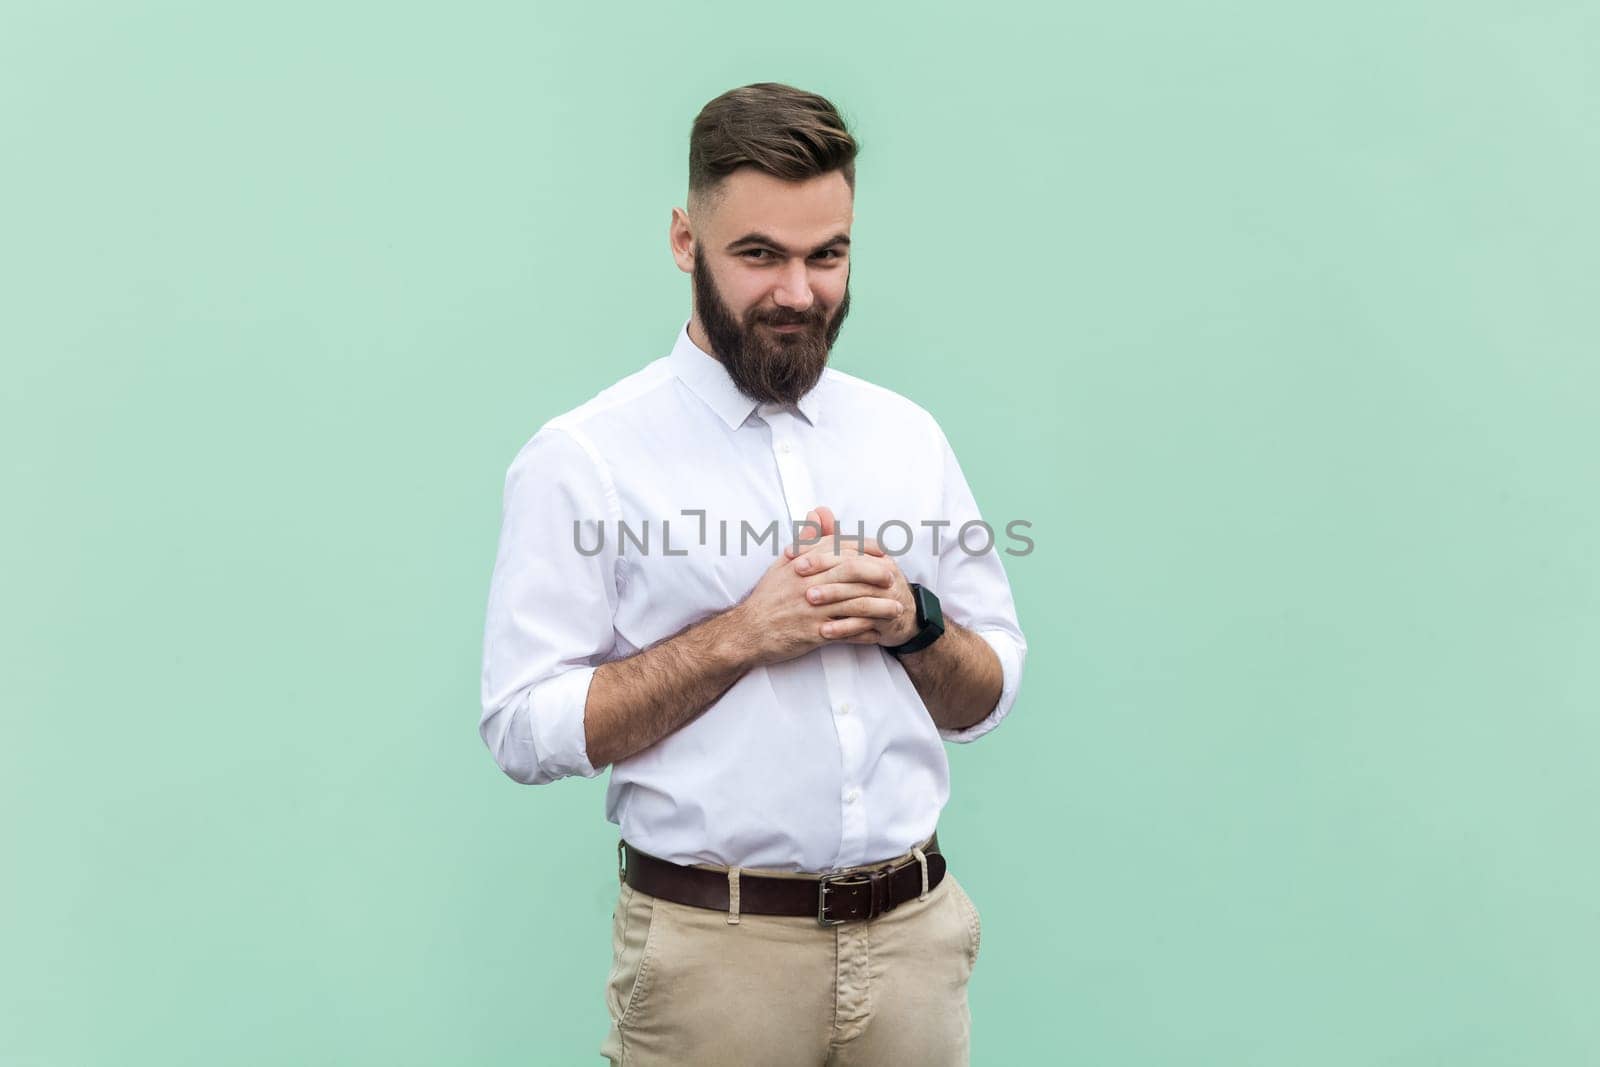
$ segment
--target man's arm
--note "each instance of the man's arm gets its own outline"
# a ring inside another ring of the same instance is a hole
[[[803,583],[780,555],[741,603],[623,659],[609,659],[615,645],[617,543],[597,526],[607,518],[618,519],[607,472],[578,430],[543,427],[512,461],[504,485],[502,525],[486,618],[480,735],[502,770],[519,783],[542,784],[570,776],[596,777],[604,766],[642,750],[703,712],[754,666],[795,658],[826,642],[821,627],[829,618],[865,615],[893,618],[902,606],[883,596],[862,596],[849,603],[814,606],[805,601]],[[598,543],[598,552],[579,550]]]
[[[985,552],[969,553],[961,540],[969,525],[982,523],[982,516],[968,482],[947,438],[941,429],[937,432],[944,465],[942,517],[949,521],[949,536],[939,546],[937,569],[930,587],[940,599],[947,633],[923,651],[901,657],[902,665],[924,696],[922,677],[942,675],[944,663],[959,673],[956,689],[964,695],[962,703],[951,703],[948,686],[942,698],[935,688],[935,698],[947,701],[944,713],[928,704],[944,741],[967,744],[987,734],[1008,716],[1016,701],[1027,650],[998,544],[991,538]],[[961,636],[943,657],[927,657],[949,641],[953,633]]]
[[[707,709],[750,669],[751,657],[735,608],[706,620],[629,657],[601,665],[592,676],[584,713],[587,752],[592,765],[598,768],[634,754],[681,727]]]
[[[940,599],[946,632],[928,648],[898,657],[944,740],[965,744],[993,730],[1014,706],[1028,647],[1019,625],[1008,580],[991,537],[987,552],[969,553],[959,540],[968,523],[982,522],[979,508],[944,432],[935,428],[943,463],[943,516],[950,532],[939,547],[936,579],[929,586]],[[907,609],[895,619],[851,621],[829,636],[849,642],[894,646],[909,640],[916,631],[914,604],[908,582],[893,559],[870,538],[859,539],[861,549],[840,553],[847,539],[832,537],[837,522],[829,509],[821,507],[823,535],[817,542],[785,550],[793,565],[826,601],[855,594],[867,586],[879,587]]]
[[[852,643],[904,644],[917,633],[915,604],[906,579],[875,539],[862,537],[850,554],[870,559],[850,560],[830,548],[845,549],[846,538],[834,539],[838,520],[829,507],[820,505],[808,512],[807,521],[817,523],[819,533],[785,549],[784,558],[795,562],[790,567],[804,577],[807,595],[826,604],[882,586],[882,594],[902,602],[903,612],[891,619],[863,619],[842,625],[836,636]],[[898,657],[937,727],[954,732],[978,725],[995,709],[1003,691],[1004,669],[991,643],[946,617],[944,634],[930,646]]]
[[[894,619],[905,609],[882,589],[836,603],[814,606],[803,596],[807,585],[789,564],[789,557],[781,554],[741,603],[628,658],[600,665],[591,680],[584,718],[589,758],[595,768],[623,759],[651,745],[701,714],[753,667],[793,659],[827,643],[822,627],[833,619]]]
[[[618,605],[615,539],[604,537],[603,524],[615,517],[606,473],[582,434],[546,425],[519,451],[506,474],[500,537],[490,586],[485,627],[480,735],[499,766],[514,782],[542,785],[569,776],[597,777],[584,751],[584,706],[592,676],[615,647],[614,620]],[[579,551],[579,545],[601,545],[599,552]]]
[[[1011,652],[1012,643],[1009,634],[968,629],[944,614],[944,633],[928,647],[897,657],[943,737],[955,741],[970,740],[991,728],[1005,712],[1006,671],[1001,649]],[[910,640],[917,632],[915,604],[908,581],[898,565],[872,538],[861,538],[861,547],[832,551],[826,537],[820,545],[804,550],[788,550],[792,571],[805,577],[807,595],[818,598],[823,606],[870,589],[901,604],[903,610],[895,617],[845,619],[825,635],[844,642],[897,646]],[[1020,661],[1012,673],[1020,675]]]
[[[898,657],[937,726],[949,730],[961,730],[980,724],[995,708],[1002,693],[1003,675],[1000,660],[989,643],[971,631],[946,618],[944,633],[928,647]]]

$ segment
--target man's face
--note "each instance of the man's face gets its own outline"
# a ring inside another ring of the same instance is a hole
[[[846,181],[836,172],[799,182],[784,181],[746,167],[726,177],[718,198],[694,220],[693,275],[696,311],[715,355],[722,361],[736,385],[754,400],[790,403],[808,392],[820,377],[849,309],[849,231],[853,218],[853,197]]]

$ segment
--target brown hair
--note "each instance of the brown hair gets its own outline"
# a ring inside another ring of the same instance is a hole
[[[726,176],[741,166],[752,166],[775,177],[796,181],[839,170],[853,193],[854,187],[854,163],[859,147],[833,104],[822,96],[779,83],[764,82],[730,90],[707,103],[696,118],[691,129],[689,159],[689,198],[692,204],[713,194]]]

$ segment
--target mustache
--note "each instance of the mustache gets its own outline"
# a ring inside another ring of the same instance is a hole
[[[822,314],[813,314],[797,317],[783,317],[767,316],[753,320],[757,323],[763,323],[775,326],[794,325],[807,325],[820,324],[823,320]]]

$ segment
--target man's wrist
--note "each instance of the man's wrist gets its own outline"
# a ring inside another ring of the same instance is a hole
[[[903,610],[901,615],[895,617],[884,631],[880,645],[885,648],[895,647],[908,641],[917,631],[914,610]]]
[[[761,631],[749,622],[745,604],[742,602],[711,619],[708,624],[711,654],[718,667],[741,676],[763,662],[759,646],[753,637]]]
[[[916,607],[910,622],[911,634],[905,634],[903,628],[896,633],[902,640],[884,642],[885,649],[892,655],[899,657],[917,653],[936,644],[945,631],[945,624],[937,596],[929,589],[916,583],[910,583],[909,588],[912,600]]]

